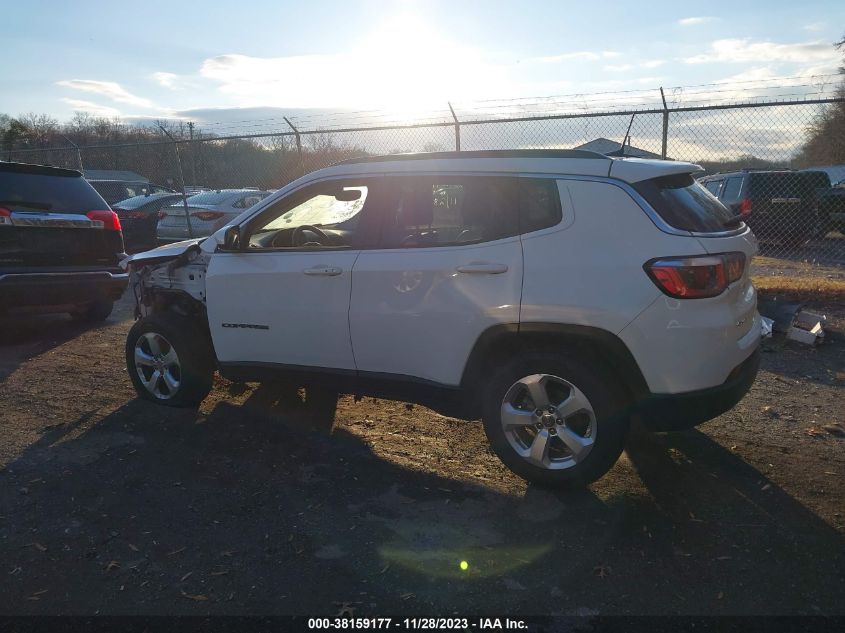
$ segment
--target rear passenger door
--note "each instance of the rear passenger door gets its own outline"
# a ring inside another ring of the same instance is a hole
[[[349,320],[353,351],[358,372],[401,375],[453,386],[459,384],[467,357],[480,334],[495,324],[518,324],[522,282],[522,252],[519,234],[519,207],[520,187],[518,178],[463,175],[406,177],[386,175],[385,182],[390,192],[389,201],[381,210],[381,229],[377,248],[362,250],[353,269]]]

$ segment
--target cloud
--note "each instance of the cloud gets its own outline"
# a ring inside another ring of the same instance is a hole
[[[618,57],[622,54],[615,51],[606,50],[608,51],[577,51],[565,53],[557,55],[532,58],[528,61],[534,61],[542,63],[553,63],[572,60],[597,61],[604,59],[610,59]]]
[[[679,19],[677,23],[682,26],[694,26],[699,25],[717,20],[717,18],[710,16],[698,16],[694,17],[690,17]]]
[[[665,60],[648,60],[639,65],[644,68],[656,68],[661,66],[665,64]]]
[[[69,105],[76,111],[87,112],[94,116],[111,118],[120,116],[121,112],[117,109],[109,106],[106,106],[89,101],[66,98],[60,100]]]
[[[604,65],[604,70],[612,72],[623,72],[631,70],[636,67],[632,64],[621,64],[617,65]]]
[[[755,42],[748,39],[723,39],[712,42],[710,52],[683,59],[686,63],[693,64],[716,62],[739,62],[754,63],[787,62],[799,63],[816,62],[827,62],[838,59],[838,53],[830,43],[818,41],[790,44],[784,44],[766,41],[760,42]]]
[[[179,76],[173,73],[165,72],[155,72],[152,76],[157,83],[163,87],[172,90],[180,90],[182,86],[177,83],[180,79]]]
[[[827,26],[827,23],[822,21],[805,24],[802,28],[807,31],[815,32],[824,30]]]
[[[117,102],[147,108],[154,107],[152,103],[147,99],[131,94],[115,82],[91,80],[72,79],[59,81],[57,85],[81,91],[94,93],[111,99]]]

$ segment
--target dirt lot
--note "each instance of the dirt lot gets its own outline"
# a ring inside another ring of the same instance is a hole
[[[625,455],[610,474],[585,492],[553,493],[528,486],[505,470],[488,450],[479,424],[455,421],[403,403],[342,398],[307,391],[305,405],[291,388],[218,384],[199,412],[167,409],[135,400],[123,365],[122,344],[131,320],[125,303],[105,326],[87,331],[63,317],[0,320],[0,425],[4,438],[0,450],[0,613],[37,614],[334,614],[351,607],[356,615],[402,614],[669,614],[843,614],[845,589],[845,441],[832,425],[845,423],[845,340],[811,350],[776,340],[767,344],[762,373],[749,396],[734,410],[698,430],[672,435],[633,435]],[[838,331],[845,331],[845,305],[827,305]]]

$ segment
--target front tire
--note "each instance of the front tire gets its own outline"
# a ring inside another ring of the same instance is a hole
[[[531,483],[558,488],[580,488],[599,479],[615,464],[624,447],[629,425],[624,393],[609,373],[576,357],[537,352],[528,353],[505,365],[493,376],[483,394],[483,423],[486,434],[495,453],[510,470]]]
[[[137,393],[140,397],[166,406],[187,407],[199,405],[211,390],[214,367],[213,353],[209,343],[197,330],[196,325],[184,318],[174,315],[163,314],[144,317],[135,322],[128,335],[125,346],[127,370]]]

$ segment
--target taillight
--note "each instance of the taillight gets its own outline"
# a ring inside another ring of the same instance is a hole
[[[0,207],[0,225],[12,225],[11,214],[11,210],[4,207]]]
[[[112,230],[121,231],[121,225],[118,215],[113,210],[95,210],[87,213],[86,215],[92,222],[95,228],[101,228],[107,230]]]
[[[653,260],[645,264],[644,269],[657,286],[668,296],[679,299],[702,298],[718,296],[732,283],[739,280],[744,273],[746,258],[740,251],[725,254],[687,257],[672,257]]]
[[[147,217],[147,213],[144,211],[124,211],[123,213],[119,213],[118,216],[127,219],[134,219],[132,220],[144,219]]]
[[[221,218],[224,216],[224,212],[203,211],[193,213],[190,215],[204,221],[209,221]]]
[[[752,210],[752,202],[750,198],[746,198],[741,201],[739,208],[740,215],[746,216],[750,214]]]

